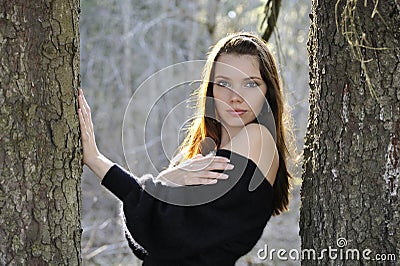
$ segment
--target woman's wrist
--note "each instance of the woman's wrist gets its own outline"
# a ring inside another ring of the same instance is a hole
[[[171,168],[169,168],[165,170],[160,173],[155,179],[155,181],[159,181],[163,183],[168,186],[172,187],[176,187],[179,186],[179,185],[173,182],[166,177],[166,176]]]
[[[100,180],[102,180],[108,171],[114,164],[114,163],[102,154],[100,153],[99,153],[95,156],[94,156],[89,160],[85,163],[92,171],[93,172],[98,176]]]

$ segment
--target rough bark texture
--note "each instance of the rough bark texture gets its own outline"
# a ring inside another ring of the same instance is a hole
[[[1,173],[0,186],[0,265],[81,265],[80,246],[81,233],[80,216],[81,204],[80,199],[81,153],[79,149],[79,126],[76,113],[77,107],[76,98],[79,81],[79,0],[30,1],[22,0],[7,0],[0,3],[0,114],[0,169]]]
[[[362,251],[369,248],[373,252],[369,255],[373,260],[376,253],[395,254],[397,261],[385,261],[386,265],[394,265],[400,261],[400,241],[399,186],[400,164],[400,3],[395,0],[313,0],[309,40],[310,90],[310,111],[305,144],[304,157],[300,230],[302,241],[302,249],[315,249],[317,258],[322,249],[337,249],[337,259],[330,258],[326,252],[323,259],[304,260],[302,265],[375,265],[376,261],[367,261],[362,258]],[[361,260],[346,260],[347,249],[359,249]],[[345,243],[337,243],[338,238],[346,238],[347,244],[342,248],[338,248]]]

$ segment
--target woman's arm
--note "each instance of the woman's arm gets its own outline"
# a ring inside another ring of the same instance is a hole
[[[240,155],[226,150],[218,150],[217,155],[229,158],[235,165],[234,169],[229,171],[229,179],[221,181],[214,185],[208,186],[196,186],[166,187],[159,183],[150,182],[139,185],[131,174],[117,165],[113,166],[101,183],[123,202],[124,218],[127,228],[135,241],[152,257],[158,260],[172,260],[214,252],[229,252],[228,257],[244,255],[256,242],[260,236],[271,214],[272,206],[272,189],[260,170],[255,163]],[[249,190],[252,179],[261,180],[260,185],[253,190]],[[134,247],[135,253],[140,248]],[[228,255],[220,253],[223,257]]]
[[[225,157],[213,156],[198,156],[179,166],[170,168],[160,173],[161,174],[157,177],[170,185],[195,185],[216,183],[218,179],[225,179],[229,177],[225,174],[217,173],[213,170],[220,170],[233,169],[233,165],[229,164],[229,160]],[[78,113],[81,132],[81,138],[83,150],[83,163],[86,165],[102,180],[106,174],[114,164],[114,163],[99,152],[96,144],[90,108],[84,96],[82,89],[79,89],[78,101],[79,105]]]
[[[203,156],[200,154],[192,158],[185,161],[177,166],[171,167],[163,171],[158,175],[157,179],[163,181],[167,184],[171,186],[189,185],[212,184],[217,183],[218,179],[227,179],[229,175],[222,173],[213,171],[218,170],[231,170],[235,167],[229,163],[230,161],[228,158],[216,156]]]

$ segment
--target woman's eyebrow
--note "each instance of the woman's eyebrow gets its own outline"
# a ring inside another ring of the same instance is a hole
[[[253,76],[249,77],[244,79],[245,80],[262,80],[262,78],[257,76]]]
[[[244,80],[262,80],[262,78],[258,76],[252,76],[248,77],[243,79]],[[214,77],[216,78],[214,79],[221,78],[230,80],[230,78],[226,76],[222,75],[218,75]]]
[[[218,78],[229,79],[230,81],[230,78],[226,76],[220,75],[218,75],[214,77],[216,78],[214,79]]]

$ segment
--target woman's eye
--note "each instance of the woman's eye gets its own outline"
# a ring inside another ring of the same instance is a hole
[[[217,81],[216,84],[221,87],[225,87],[229,88],[230,86],[229,82],[225,81],[221,80],[223,81]]]
[[[245,87],[249,87],[252,88],[260,86],[256,83],[257,82],[251,81],[247,83],[246,83]]]

